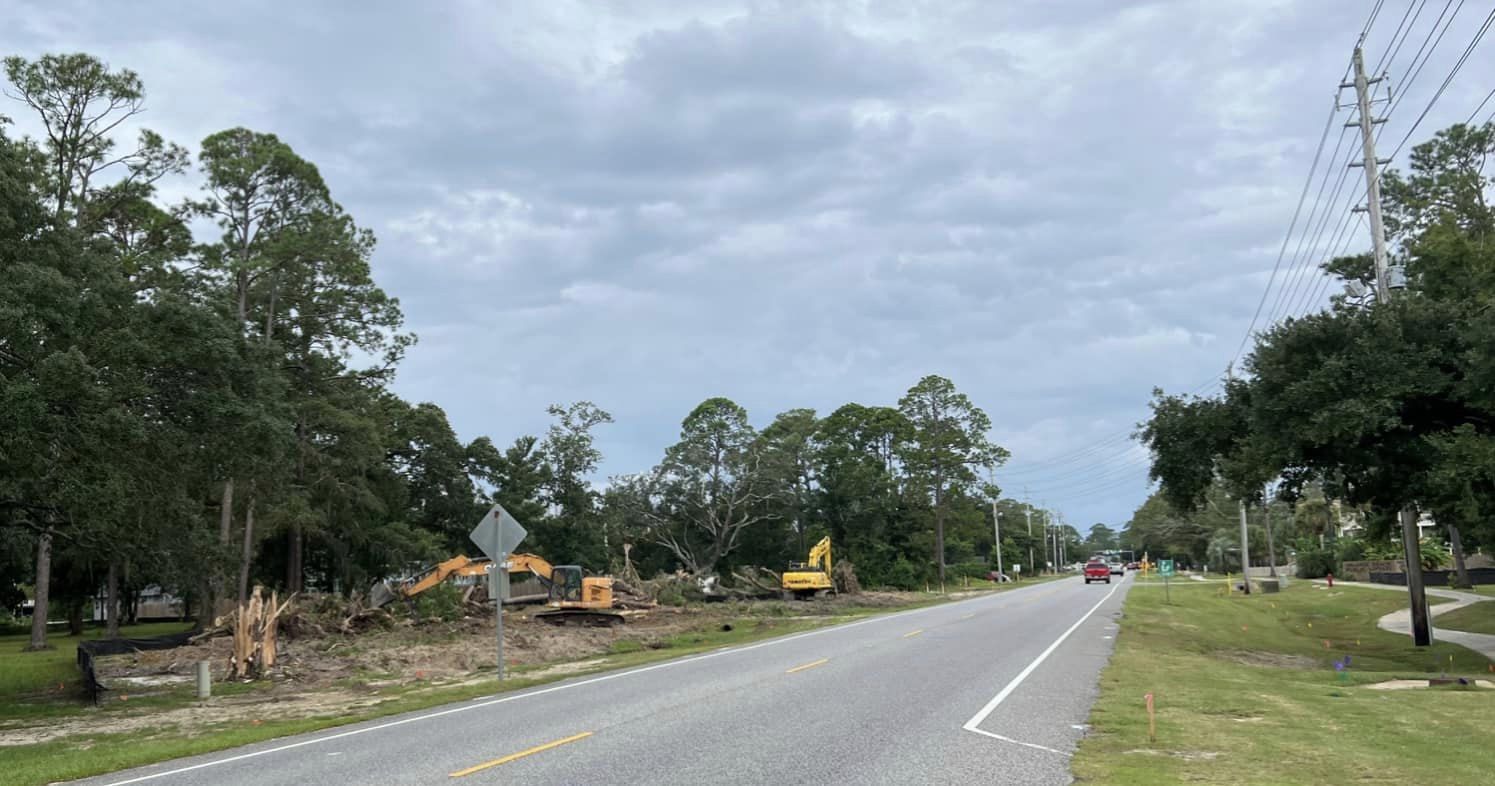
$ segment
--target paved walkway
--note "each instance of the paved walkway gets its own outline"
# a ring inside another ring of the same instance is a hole
[[[1425,588],[1426,595],[1449,599],[1455,602],[1430,605],[1429,610],[1433,620],[1433,635],[1435,639],[1462,645],[1477,652],[1495,661],[1495,635],[1445,629],[1436,627],[1436,617],[1441,614],[1481,602],[1488,602],[1495,599],[1469,592],[1438,588]],[[1378,627],[1384,630],[1411,636],[1410,609],[1403,608],[1380,617]],[[1406,595],[1406,587],[1347,581],[1336,581],[1335,587],[1344,586],[1395,591]],[[1325,581],[1315,580],[1314,584],[1325,585]]]

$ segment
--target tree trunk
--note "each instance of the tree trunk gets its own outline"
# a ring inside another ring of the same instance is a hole
[[[1456,584],[1459,589],[1472,589],[1473,585],[1468,575],[1459,530],[1453,523],[1449,522],[1446,526],[1449,533],[1452,555],[1456,573]]]
[[[119,580],[119,568],[117,560],[111,559],[108,565],[105,604],[106,638],[118,638],[120,626],[119,616],[120,608],[119,595],[120,591]]]
[[[70,598],[67,607],[69,635],[76,637],[83,635],[85,623],[84,616],[84,606],[87,599],[83,598]]]
[[[47,631],[46,623],[49,612],[49,595],[52,537],[49,531],[39,535],[36,555],[34,604],[30,640],[25,650],[32,651],[48,649],[46,637]]]
[[[254,507],[255,497],[252,488],[247,500],[238,585],[238,602],[241,607],[248,601],[248,589],[253,550]]]
[[[206,624],[210,624],[228,595],[228,588],[225,567],[221,559],[214,561],[212,568],[211,592],[205,592],[200,605],[205,612],[202,616]],[[220,505],[220,515],[218,540],[226,557],[231,540],[234,511],[234,500],[235,480],[231,477],[224,481]],[[205,589],[210,585],[205,584]]]
[[[292,523],[288,536],[288,543],[286,577],[287,593],[296,593],[303,590],[303,548],[304,538],[301,523],[297,521]]]

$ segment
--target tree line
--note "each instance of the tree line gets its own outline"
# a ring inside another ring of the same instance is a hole
[[[1489,201],[1492,181],[1484,166],[1495,151],[1495,124],[1481,125],[1456,124],[1414,148],[1407,171],[1387,170],[1382,177],[1382,204],[1389,247],[1406,274],[1406,290],[1374,303],[1375,263],[1370,255],[1341,256],[1322,265],[1324,271],[1349,285],[1326,310],[1282,322],[1256,336],[1238,378],[1226,381],[1222,394],[1204,397],[1155,394],[1151,416],[1138,433],[1153,451],[1151,473],[1161,489],[1133,518],[1134,538],[1157,538],[1202,526],[1219,531],[1196,515],[1213,510],[1234,511],[1238,499],[1259,506],[1274,481],[1273,504],[1306,535],[1330,526],[1329,506],[1336,503],[1364,518],[1369,549],[1389,544],[1399,510],[1430,512],[1446,533],[1459,582],[1468,585],[1463,558],[1465,550],[1495,542],[1495,295],[1495,216]],[[1317,549],[1311,537],[1303,549]]]
[[[502,447],[487,436],[461,441],[438,405],[405,401],[391,390],[394,374],[416,337],[406,330],[399,302],[375,284],[370,267],[376,239],[338,203],[316,167],[274,134],[237,127],[209,135],[193,152],[148,130],[125,136],[146,103],[139,75],[84,54],[5,59],[6,95],[42,129],[37,138],[17,136],[0,115],[0,607],[16,607],[24,584],[35,596],[31,646],[45,647],[47,616],[60,608],[76,630],[102,586],[111,634],[141,588],[158,584],[186,598],[199,617],[230,606],[258,582],[293,591],[352,592],[440,557],[473,550],[466,534],[489,505],[501,503],[532,530],[527,548],[595,570],[721,572],[746,563],[778,568],[827,533],[868,583],[911,587],[948,578],[947,564],[968,573],[993,557],[991,501],[1001,496],[989,475],[1009,454],[988,440],[989,418],[948,380],[933,375],[920,381],[894,406],[846,405],[827,415],[793,408],[756,430],[744,409],[726,398],[707,399],[683,419],[679,439],[652,469],[593,484],[601,458],[593,434],[613,417],[591,401],[552,406],[553,426]],[[1024,562],[1043,537],[1014,528],[1002,538],[1006,564]],[[191,180],[193,197],[168,204],[160,191],[167,178]],[[1012,500],[998,500],[1008,525],[1036,512]]]

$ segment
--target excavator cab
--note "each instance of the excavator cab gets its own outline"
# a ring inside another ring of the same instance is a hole
[[[552,601],[559,601],[563,603],[580,603],[584,600],[583,593],[583,573],[580,566],[570,565],[553,566],[550,578],[550,593]]]

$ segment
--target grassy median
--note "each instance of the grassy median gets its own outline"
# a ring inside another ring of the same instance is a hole
[[[1435,622],[1435,627],[1486,634],[1495,634],[1495,601],[1487,601],[1469,605],[1437,616]]]
[[[1352,588],[1322,588],[1301,581],[1279,594],[1225,595],[1223,585],[1174,581],[1167,604],[1161,584],[1140,583],[1129,592],[1113,658],[1101,676],[1101,694],[1091,713],[1091,730],[1073,760],[1073,771],[1079,782],[1147,786],[1161,784],[1482,783],[1495,768],[1495,750],[1489,746],[1489,722],[1495,691],[1461,686],[1384,691],[1370,686],[1392,680],[1436,677],[1495,678],[1495,666],[1477,653],[1449,643],[1415,649],[1406,636],[1377,630],[1376,619],[1405,605],[1403,595]],[[1150,742],[1144,695],[1155,696],[1157,738]]]

